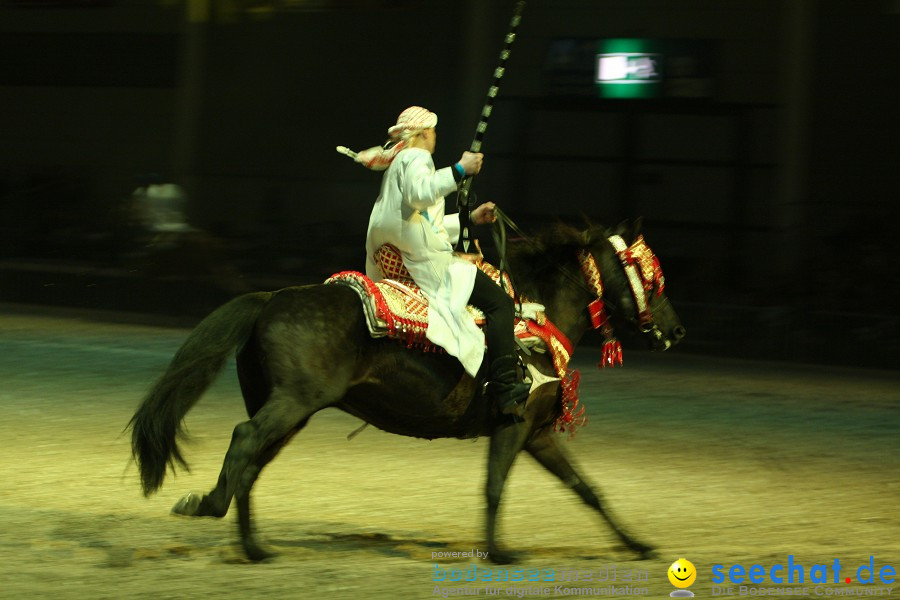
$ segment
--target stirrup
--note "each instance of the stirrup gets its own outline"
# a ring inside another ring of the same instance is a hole
[[[530,383],[520,381],[513,384],[506,384],[495,382],[487,379],[482,386],[482,397],[496,405],[499,411],[503,414],[519,417],[520,418],[524,416],[524,411],[530,390]],[[506,397],[501,400],[501,395]]]
[[[499,407],[500,412],[505,415],[511,416],[519,419],[523,419],[525,414],[525,402],[527,399],[527,395],[524,401],[521,402],[511,399],[505,404]]]

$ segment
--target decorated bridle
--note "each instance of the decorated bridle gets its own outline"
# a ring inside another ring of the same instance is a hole
[[[655,321],[650,306],[650,295],[654,289],[657,296],[662,295],[665,285],[665,279],[658,259],[646,243],[641,233],[630,246],[618,234],[607,237],[623,266],[637,310],[637,319],[642,333],[653,335],[658,340],[664,336]],[[598,364],[599,368],[612,367],[623,362],[621,344],[615,337],[603,301],[604,288],[601,273],[596,260],[589,250],[581,249],[577,254],[583,277],[580,281],[566,271],[562,272],[580,286],[586,285],[595,298],[587,306],[593,328],[599,329],[604,337],[601,360]],[[499,271],[505,274],[508,267],[506,257],[506,227],[508,226],[524,239],[531,239],[496,205],[494,211],[497,217],[493,232],[495,244],[500,256]],[[569,356],[574,347],[562,332],[557,329],[552,336],[561,341]]]
[[[657,297],[661,295],[666,284],[659,261],[640,234],[629,247],[621,236],[613,235],[608,238],[624,268],[637,309],[637,316],[641,332],[654,335],[658,340],[663,336],[655,321],[650,308],[649,297],[655,288]],[[587,308],[594,329],[599,329],[604,337],[601,360],[598,364],[599,368],[611,367],[622,364],[622,345],[615,337],[612,326],[606,313],[603,297],[603,283],[599,267],[596,260],[589,250],[579,250],[578,256],[580,267],[587,283],[596,298],[589,303]]]

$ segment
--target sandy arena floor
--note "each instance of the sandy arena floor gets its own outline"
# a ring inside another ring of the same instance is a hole
[[[567,445],[620,519],[639,537],[657,546],[659,558],[640,562],[620,548],[596,515],[525,455],[515,464],[502,507],[501,536],[507,546],[521,552],[523,575],[555,573],[554,582],[477,583],[434,581],[493,566],[481,559],[433,559],[433,553],[483,551],[483,491],[487,441],[424,441],[397,437],[369,428],[348,442],[359,421],[335,410],[322,411],[264,472],[254,491],[257,525],[264,540],[281,555],[269,563],[248,565],[236,548],[235,512],[220,520],[170,517],[170,506],[188,490],[207,491],[214,484],[234,425],[245,418],[232,366],[188,416],[190,472],[168,479],[160,494],[144,500],[123,429],[148,385],[161,373],[187,330],[111,324],[74,315],[0,307],[0,473],[0,598],[376,598],[419,599],[464,592],[477,596],[562,597],[597,595],[666,597],[673,589],[665,573],[679,556],[691,561],[700,573],[691,589],[699,598],[714,596],[712,566],[785,564],[789,555],[804,568],[809,597],[825,597],[858,589],[857,567],[873,558],[877,580],[866,589],[884,595],[900,586],[877,581],[882,565],[900,566],[900,373],[729,361],[679,354],[651,355],[626,349],[624,368],[602,372],[593,369],[594,350],[584,348],[576,358],[591,422]],[[814,564],[829,565],[827,585],[808,582]],[[797,587],[766,582],[752,589],[773,594]],[[843,566],[838,584],[831,580],[835,558]],[[559,582],[565,572],[579,572],[581,581]]]

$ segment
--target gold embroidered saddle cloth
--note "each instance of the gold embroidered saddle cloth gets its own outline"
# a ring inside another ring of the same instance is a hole
[[[428,352],[440,350],[426,338],[428,319],[428,302],[404,265],[399,250],[389,244],[380,248],[375,257],[378,267],[385,278],[376,283],[362,273],[351,271],[337,273],[326,280],[326,284],[338,283],[346,285],[357,291],[362,300],[370,332],[373,337],[388,337],[405,341],[408,347],[420,347]],[[472,262],[500,285],[501,272],[479,256]],[[484,314],[473,305],[466,308],[480,327],[484,325]],[[513,298],[512,284],[508,276],[504,272],[507,293]]]

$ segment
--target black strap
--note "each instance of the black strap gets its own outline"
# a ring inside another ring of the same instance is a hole
[[[496,205],[493,210],[496,218],[492,228],[492,235],[499,258],[498,270],[500,271],[500,279],[501,285],[506,292],[509,293],[506,284],[505,273],[512,281],[512,275],[509,270],[509,266],[506,256],[506,248],[507,240],[506,227],[508,226],[520,236],[524,239],[530,241],[530,238]],[[513,289],[514,296],[518,302],[518,293]]]

